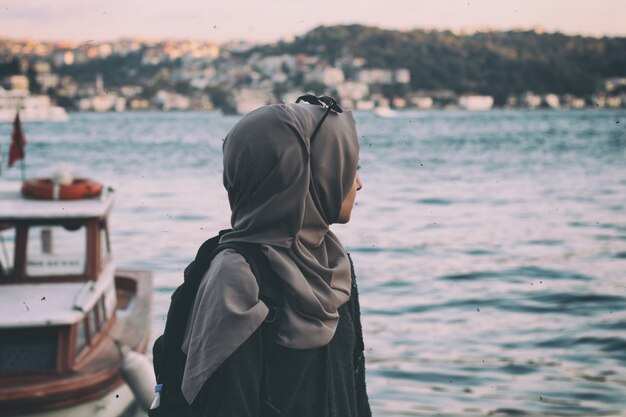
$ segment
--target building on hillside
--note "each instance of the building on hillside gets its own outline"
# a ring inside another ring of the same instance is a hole
[[[325,67],[320,69],[315,69],[305,74],[305,82],[318,82],[328,86],[335,86],[343,82],[344,82],[344,74],[342,70],[337,68],[331,67]]]
[[[18,90],[29,91],[29,82],[27,77],[23,75],[12,75],[8,77],[9,81],[9,85],[11,90]]]
[[[275,73],[282,72],[283,65],[285,61],[283,56],[275,55],[277,56],[268,56],[261,59],[255,65],[262,74],[268,77],[272,77]]]
[[[56,67],[60,67],[66,65],[72,65],[75,61],[74,52],[70,50],[61,50],[63,51],[58,51],[54,53],[52,57],[53,63]]]
[[[411,80],[410,74],[410,70],[405,68],[401,68],[403,69],[398,69],[394,71],[394,81],[399,84],[409,84]]]
[[[399,109],[407,107],[407,101],[405,98],[401,97],[393,97],[391,101],[391,104],[393,108]]]
[[[275,72],[277,73],[272,74],[271,79],[272,83],[276,84],[280,84],[285,83],[289,81],[289,78],[287,74],[281,71]]]
[[[605,79],[604,84],[604,88],[606,92],[612,92],[620,88],[626,89],[626,77],[617,77],[613,78]]]
[[[493,106],[494,101],[493,97],[489,96],[479,95],[462,95],[459,99],[458,103],[461,108],[472,111],[479,111],[490,110]]]
[[[50,97],[43,95],[31,96],[28,90],[20,89],[7,91],[0,87],[0,122],[9,122],[13,121],[17,112],[19,111],[21,120],[25,122],[30,121],[67,121],[68,117],[64,109],[52,104]]]
[[[394,76],[391,70],[383,69],[363,69],[357,72],[357,77],[358,81],[371,85],[372,84],[391,84],[394,80]]]
[[[542,100],[541,96],[529,91],[520,95],[516,102],[518,106],[526,108],[533,109],[537,108],[541,106]]]
[[[51,71],[51,66],[49,62],[43,61],[39,61],[33,64],[35,72],[39,74],[46,73],[50,73]]]
[[[214,107],[212,102],[209,97],[207,93],[198,93],[190,96],[190,110],[212,110]]]
[[[148,48],[143,54],[141,61],[141,65],[151,65],[155,66],[160,64],[166,58],[164,54],[160,51],[155,48]]]
[[[50,88],[57,88],[59,84],[60,80],[59,76],[57,74],[49,73],[38,73],[35,77],[36,80],[41,86],[42,91],[46,91]]]
[[[234,96],[236,112],[239,114],[245,114],[255,109],[265,105],[272,101],[273,97],[271,89],[265,88],[242,88],[234,91]]]
[[[219,44],[205,44],[192,50],[190,54],[193,58],[210,59],[214,59],[218,57],[221,51]]]
[[[543,100],[547,107],[551,108],[556,109],[560,107],[560,99],[558,95],[554,94],[546,94],[543,98]]]
[[[79,88],[78,84],[69,76],[61,77],[57,93],[58,95],[63,97],[74,98],[77,96]]]
[[[378,93],[376,93],[370,95],[370,99],[375,103],[375,107],[390,107],[390,103],[389,99],[382,94]]]
[[[126,110],[126,99],[113,94],[106,94],[104,95],[97,95],[80,99],[78,103],[78,107],[80,111],[108,112],[111,111],[121,112]]]
[[[77,49],[79,50],[74,50],[74,64],[81,64],[85,63],[90,59],[87,54],[87,50]]]
[[[312,68],[318,64],[319,60],[319,57],[307,55],[302,53],[295,56],[295,64],[297,69],[302,70]]]
[[[580,98],[570,94],[565,94],[562,98],[563,103],[565,107],[575,109],[580,109],[585,107],[586,105],[584,98]]]
[[[166,111],[171,110],[188,110],[190,107],[190,99],[186,97],[176,93],[170,92],[163,90],[157,92],[154,100],[156,105],[158,108]]]
[[[434,102],[433,98],[429,96],[423,95],[415,95],[409,97],[409,101],[411,105],[419,109],[425,110],[433,108]]]
[[[99,58],[105,58],[111,55],[112,55],[113,51],[111,44],[105,43],[99,45],[98,50],[98,54]]]
[[[282,101],[285,103],[295,103],[295,102],[299,96],[300,97],[303,93],[301,89],[293,89],[289,90],[283,94],[282,95]]]
[[[626,107],[626,94],[624,94],[620,96],[611,96],[607,97],[606,102],[607,107],[611,108],[615,108]]]
[[[139,86],[131,85],[120,86],[119,91],[122,96],[126,98],[133,98],[139,96],[143,91],[143,87]]]
[[[369,86],[361,82],[347,81],[337,85],[336,88],[338,95],[338,99],[342,101],[346,100],[357,101],[361,100],[365,98],[369,95]]]
[[[149,110],[151,105],[149,100],[145,99],[138,98],[134,98],[130,100],[130,109],[133,110]]]

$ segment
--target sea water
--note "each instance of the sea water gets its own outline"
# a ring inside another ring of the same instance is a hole
[[[366,346],[368,391],[375,416],[626,416],[626,110],[538,111],[498,110],[487,112],[438,111],[428,112],[398,112],[397,117],[382,119],[370,113],[355,113],[361,145],[361,176],[363,183],[350,224],[333,227],[353,256],[358,276]],[[120,267],[152,269],[155,285],[152,325],[154,337],[162,332],[170,295],[181,282],[183,268],[191,261],[200,243],[229,224],[229,209],[221,181],[221,149],[223,137],[239,118],[214,112],[73,114],[69,122],[25,124],[27,176],[51,175],[60,165],[113,186],[117,196],[110,223],[114,258]],[[20,181],[20,168],[5,170],[11,125],[1,124],[0,139],[4,156],[2,181]]]

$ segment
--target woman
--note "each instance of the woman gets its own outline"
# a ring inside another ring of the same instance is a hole
[[[276,415],[306,417],[362,417],[371,415],[365,388],[363,352],[358,296],[350,259],[340,241],[329,229],[329,224],[349,222],[357,190],[362,187],[357,171],[359,147],[354,119],[350,113],[329,112],[328,108],[307,104],[281,104],[263,107],[244,116],[227,135],[224,144],[224,182],[232,211],[231,221],[233,230],[222,237],[221,242],[251,242],[259,244],[282,287],[284,302],[275,343],[268,352],[263,349],[263,324],[269,309],[259,298],[259,288],[249,266],[241,255],[230,248],[216,255],[200,286],[187,328],[183,348],[187,356],[182,387],[183,394],[197,416],[251,417]]]

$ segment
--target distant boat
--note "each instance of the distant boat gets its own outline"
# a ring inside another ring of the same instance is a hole
[[[493,107],[494,101],[493,97],[489,96],[471,95],[464,95],[459,98],[459,105],[463,108],[467,110],[474,111],[484,111],[489,110]]]
[[[15,118],[16,113],[19,108],[21,122],[45,121],[64,122],[70,119],[67,113],[62,107],[52,105],[50,97],[43,95],[31,96],[29,92],[25,90],[6,90],[0,87],[0,122],[12,122]]]
[[[398,116],[397,112],[388,107],[376,107],[374,110],[374,114],[380,117],[387,118],[393,118]]]

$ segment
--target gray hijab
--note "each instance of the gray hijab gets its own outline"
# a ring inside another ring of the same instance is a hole
[[[337,309],[349,299],[351,284],[350,264],[345,250],[338,238],[329,229],[329,225],[338,221],[342,202],[354,183],[358,161],[359,147],[354,119],[350,112],[329,114],[312,143],[310,138],[324,111],[321,107],[305,104],[280,104],[262,107],[244,116],[228,134],[223,145],[224,161],[224,185],[227,191],[232,212],[231,221],[233,230],[222,237],[221,242],[238,241],[260,243],[273,271],[282,282],[286,301],[277,340],[280,345],[295,349],[307,349],[325,346],[333,337],[339,317]],[[258,287],[243,257],[226,250],[217,256],[203,280],[188,324],[183,349],[188,355],[183,381],[182,390],[188,402],[192,402],[206,380],[262,323],[268,311],[263,302],[258,299]]]

